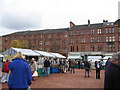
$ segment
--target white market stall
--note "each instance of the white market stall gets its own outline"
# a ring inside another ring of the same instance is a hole
[[[50,52],[50,54],[55,56],[56,58],[60,58],[65,59],[66,57],[58,53],[54,53]]]
[[[42,51],[35,50],[35,52],[40,54],[41,55],[45,57],[48,57],[55,58],[55,56],[50,54],[50,53]]]
[[[16,52],[20,52],[27,57],[25,58],[28,59],[29,59],[33,57],[37,57],[41,55],[39,54],[34,51],[30,49],[26,49],[16,48],[11,48],[7,50],[2,53],[2,55],[7,56],[11,56],[11,58],[15,58],[13,57],[18,53]]]
[[[70,55],[66,58],[69,59],[81,59],[83,58],[79,55]]]

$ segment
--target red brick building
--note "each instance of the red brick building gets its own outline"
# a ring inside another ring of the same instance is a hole
[[[108,22],[107,20],[103,20],[103,22],[102,23],[90,24],[90,20],[88,20],[88,24],[84,25],[76,25],[72,22],[70,22],[70,26],[69,28],[53,29],[39,30],[35,31],[31,31],[17,32],[10,34],[2,36],[2,45],[3,51],[9,48],[10,48],[10,44],[12,40],[17,40],[21,41],[24,40],[28,42],[29,46],[29,48],[38,50],[49,51],[58,52],[64,55],[67,55],[69,51],[70,52],[116,52],[120,51],[120,19],[114,22]]]

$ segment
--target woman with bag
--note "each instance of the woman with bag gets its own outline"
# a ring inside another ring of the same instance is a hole
[[[37,67],[37,63],[33,57],[32,60],[31,68],[32,74],[32,79],[35,80],[36,78],[37,76],[38,78]]]

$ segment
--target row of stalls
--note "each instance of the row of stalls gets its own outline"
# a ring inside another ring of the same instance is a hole
[[[16,56],[17,52],[21,52],[25,57],[26,60],[30,63],[31,63],[31,59],[34,58],[35,58],[36,62],[37,60],[38,68],[38,74],[39,76],[43,76],[44,70],[43,72],[44,67],[44,63],[45,59],[49,59],[51,63],[51,67],[48,72],[50,73],[48,74],[53,73],[58,73],[59,72],[58,65],[61,59],[62,60],[66,59],[66,57],[58,53],[48,52],[35,50],[27,49],[15,48],[11,48],[7,50],[2,53],[2,54],[6,60],[10,60],[11,61],[14,57],[15,59],[15,54]]]

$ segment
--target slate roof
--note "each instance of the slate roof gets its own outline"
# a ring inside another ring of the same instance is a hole
[[[102,28],[103,27],[103,23],[100,23],[96,24],[90,24],[90,27],[88,24],[82,25],[77,25],[70,28],[70,30],[74,30],[85,29],[90,28],[91,29],[98,28]]]

